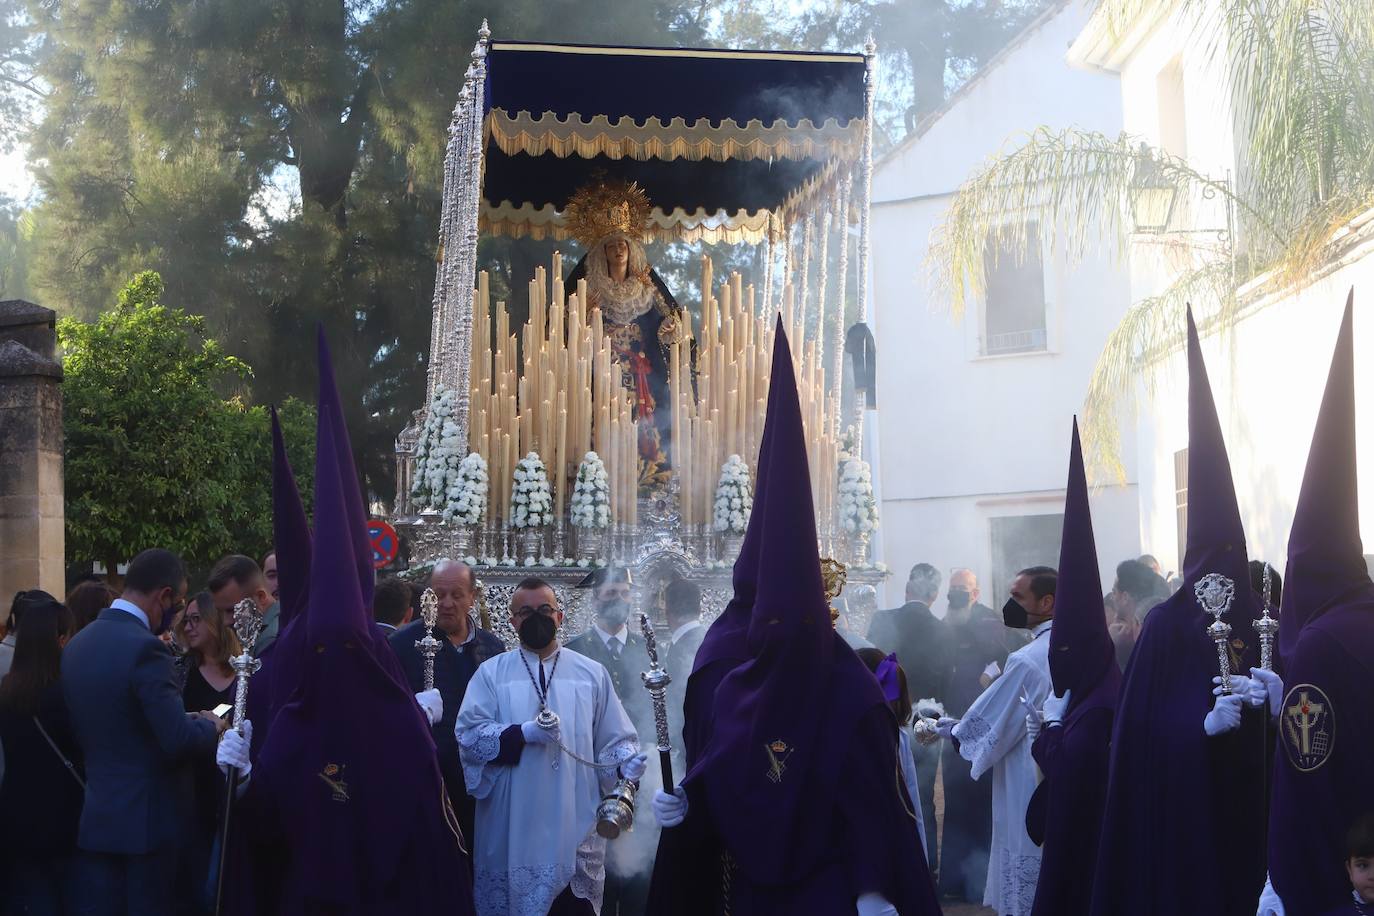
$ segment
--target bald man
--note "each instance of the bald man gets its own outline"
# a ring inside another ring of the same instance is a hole
[[[454,729],[457,716],[470,681],[478,666],[506,649],[499,637],[478,627],[473,617],[476,579],[473,570],[463,562],[445,559],[438,562],[432,570],[429,585],[438,598],[436,634],[442,645],[435,657],[434,684],[442,697],[443,715],[433,728],[440,767],[450,799],[466,837],[472,838],[474,801],[466,792]],[[423,659],[415,644],[425,636],[424,620],[415,620],[399,629],[389,638],[413,691],[423,690]]]

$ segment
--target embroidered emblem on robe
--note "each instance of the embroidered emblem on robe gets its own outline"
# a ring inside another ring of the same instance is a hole
[[[783,740],[775,740],[765,745],[765,749],[769,762],[768,778],[775,783],[780,783],[786,768],[785,762],[792,750]]]
[[[1297,770],[1304,772],[1316,770],[1329,759],[1334,743],[1335,711],[1329,699],[1321,689],[1311,684],[1298,684],[1290,689],[1284,701],[1281,713],[1283,739],[1290,761]]]

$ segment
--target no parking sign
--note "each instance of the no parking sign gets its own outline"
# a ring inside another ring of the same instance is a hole
[[[380,570],[390,564],[397,556],[399,549],[399,538],[394,528],[384,521],[378,520],[369,520],[367,528],[369,541],[372,551],[374,569]]]

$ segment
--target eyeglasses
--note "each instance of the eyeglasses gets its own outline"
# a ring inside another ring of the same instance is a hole
[[[186,615],[184,618],[184,626],[188,629],[200,626],[204,619],[196,613],[195,615]]]
[[[514,612],[513,617],[522,620],[535,613],[548,617],[552,617],[558,612],[556,608],[546,604],[542,604],[536,608],[528,606],[523,606]]]

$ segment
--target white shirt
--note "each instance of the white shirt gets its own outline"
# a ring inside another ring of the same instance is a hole
[[[672,631],[670,638],[671,642],[675,643],[679,642],[684,635],[696,628],[702,627],[700,620],[691,620]]]
[[[135,617],[147,628],[151,629],[147,615],[143,610],[127,600],[121,598],[117,598],[110,604],[111,608],[120,610],[130,614]]]
[[[593,630],[600,638],[605,646],[610,650],[612,641],[616,643],[616,649],[617,653],[623,651],[626,645],[628,636],[628,629],[626,625],[622,625],[615,634],[608,633],[597,624],[593,624]]]
[[[561,717],[560,741],[578,756],[609,765],[595,769],[572,759],[552,744],[526,743],[516,766],[491,764],[500,751],[500,735],[509,727],[533,720],[540,708],[536,685],[540,658],[522,647],[496,656],[478,667],[466,691],[455,728],[466,785],[476,802],[474,865],[474,895],[479,916],[544,916],[565,886],[600,910],[605,874],[606,841],[595,833],[596,809],[601,798],[616,782],[616,766],[638,753],[639,742],[604,666],[576,652],[560,650],[545,662],[548,706]]]
[[[1049,668],[1049,637],[1052,621],[1046,621],[1033,629],[1034,641],[1009,655],[1003,674],[984,689],[952,732],[960,742],[959,753],[971,763],[971,776],[977,780],[991,769],[993,776],[993,831],[984,902],[1003,916],[1028,916],[1033,905],[1042,852],[1028,837],[1025,827],[1025,813],[1037,783],[1037,770],[1031,754],[1025,719],[1027,711],[1021,700],[1023,695],[1038,710],[1052,689]]]

